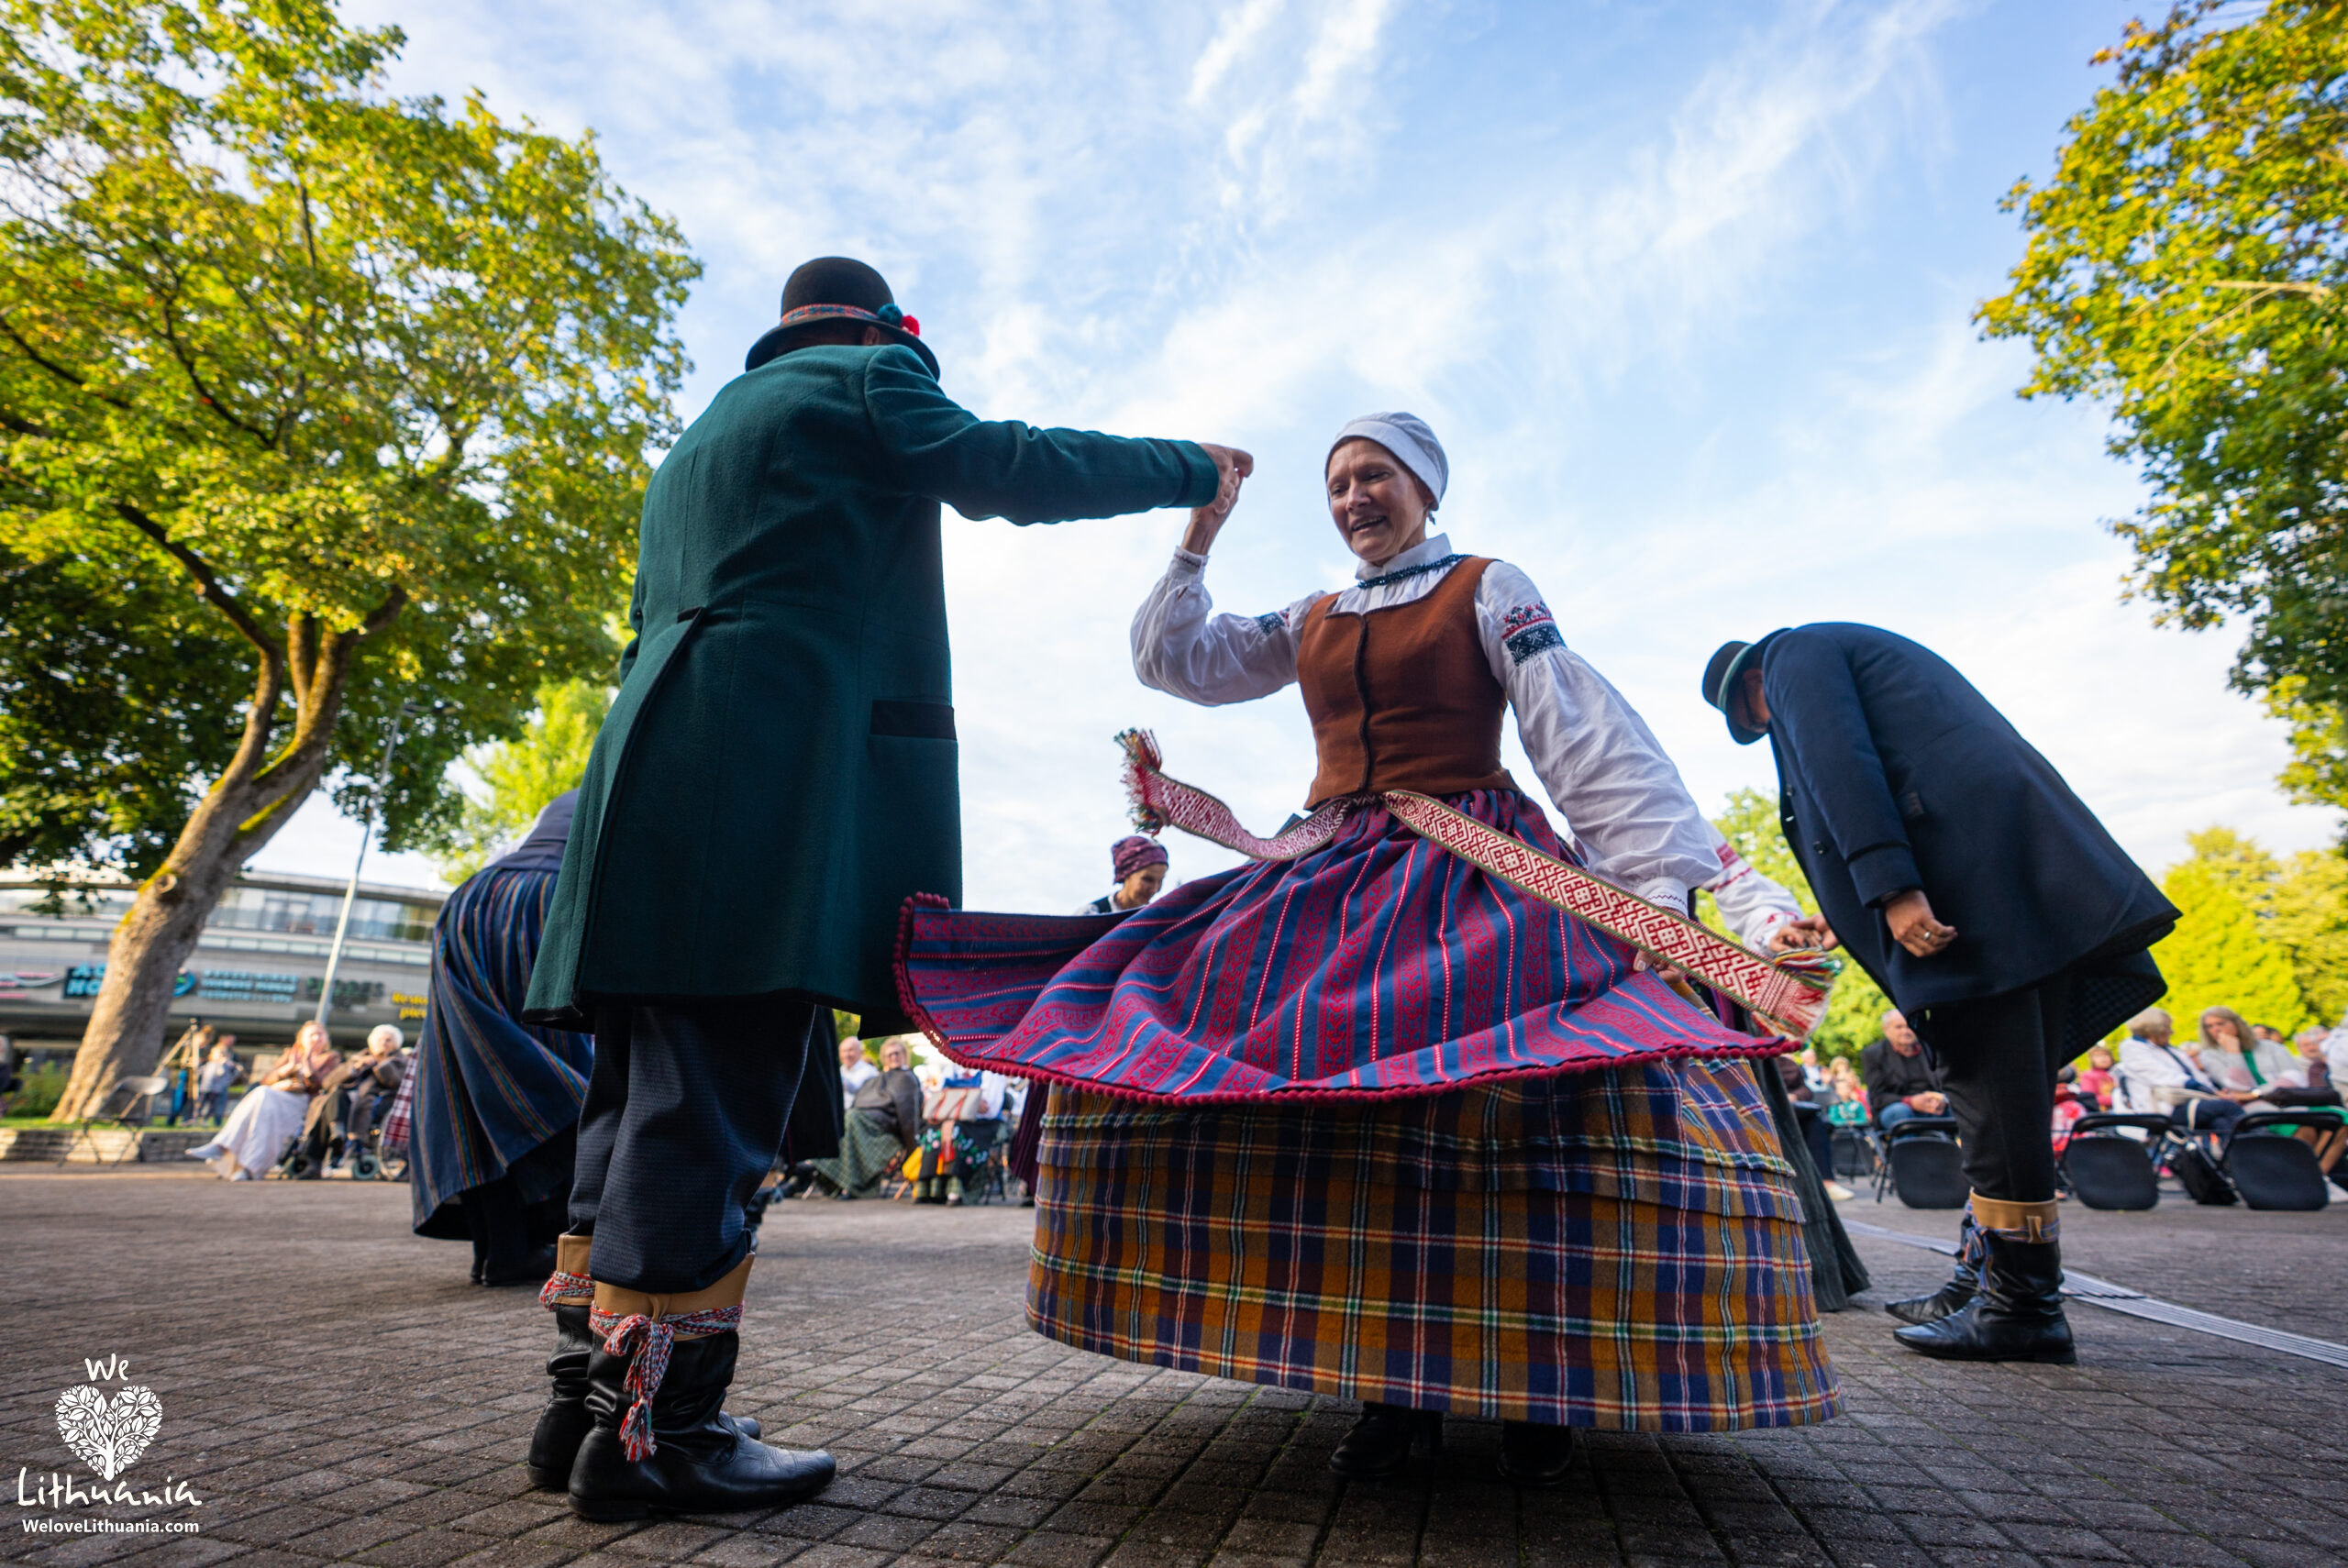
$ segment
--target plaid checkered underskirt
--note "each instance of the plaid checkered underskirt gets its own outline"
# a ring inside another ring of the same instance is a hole
[[[1785,1177],[1758,1088],[1744,1064],[1694,1062],[1445,1095],[1451,1126],[1574,1128],[1577,1137],[1543,1143],[1544,1180],[1504,1140],[1465,1150],[1473,1176],[1398,1167],[1388,1155],[1428,1101],[1342,1110],[1249,1107],[1175,1112],[1055,1089],[1044,1130],[1029,1321],[1049,1338],[1115,1357],[1247,1381],[1474,1415],[1618,1430],[1706,1431],[1821,1421],[1841,1408],[1814,1312],[1798,1198]],[[1687,1102],[1735,1106],[1743,1147],[1710,1154],[1664,1152]]]

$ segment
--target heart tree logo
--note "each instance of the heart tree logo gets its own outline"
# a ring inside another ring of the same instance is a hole
[[[145,1386],[126,1386],[110,1400],[94,1384],[102,1375],[111,1380],[127,1375],[127,1364],[114,1356],[105,1362],[84,1362],[92,1384],[68,1388],[56,1405],[58,1427],[66,1444],[105,1481],[111,1481],[138,1460],[160,1431],[162,1414],[160,1397]]]

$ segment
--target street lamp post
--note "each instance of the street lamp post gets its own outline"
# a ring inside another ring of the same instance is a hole
[[[362,838],[344,897],[324,977],[316,1019],[322,1029],[327,1028],[332,1012],[334,988],[348,933],[368,845],[371,838],[378,806],[388,794],[390,767],[400,738],[404,721],[415,711],[414,704],[403,702],[393,712],[379,773],[379,783],[362,823]]]

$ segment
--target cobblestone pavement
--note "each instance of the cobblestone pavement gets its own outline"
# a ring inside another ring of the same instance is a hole
[[[1940,1277],[1940,1259],[1880,1239],[1861,1242],[1878,1286],[1828,1328],[1850,1415],[1800,1431],[1702,1438],[1590,1437],[1562,1492],[1520,1495],[1495,1480],[1496,1424],[1453,1421],[1444,1456],[1406,1485],[1345,1485],[1324,1465],[1352,1410],[1331,1401],[1134,1366],[1057,1347],[1024,1330],[1020,1305],[1029,1212],[799,1202],[776,1209],[750,1287],[742,1373],[732,1403],[788,1444],[831,1446],[843,1474],[820,1501],[781,1511],[624,1527],[587,1525],[526,1485],[519,1464],[551,1330],[527,1291],[469,1287],[463,1249],[407,1235],[405,1188],[350,1184],[238,1184],[146,1171],[89,1176],[0,1175],[0,1464],[23,1467],[0,1557],[21,1562],[296,1564],[339,1559],[391,1568],[536,1568],[577,1560],[839,1568],[956,1562],[1083,1568],[1672,1563],[2313,1565],[2348,1561],[2348,1372],[2081,1306],[2073,1309],[2084,1357],[2077,1369],[1948,1367],[1898,1352],[1877,1303]],[[2348,1205],[2308,1216],[2193,1209],[2172,1201],[2149,1216],[2066,1212],[2068,1242],[2080,1268],[2187,1305],[2334,1341],[2348,1341]],[[117,1355],[162,1401],[161,1433],[122,1479],[149,1488],[184,1480],[204,1501],[194,1509],[23,1506],[53,1474],[93,1484],[61,1444],[52,1407],[93,1359]],[[175,1539],[24,1533],[18,1518],[196,1518],[201,1534]],[[1955,1217],[1858,1201],[1847,1212],[1910,1233],[1953,1236]]]

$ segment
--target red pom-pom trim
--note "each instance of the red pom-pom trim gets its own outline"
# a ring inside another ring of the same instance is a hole
[[[901,325],[907,333],[917,337],[920,336],[920,326],[917,318],[908,315],[902,317]]]

